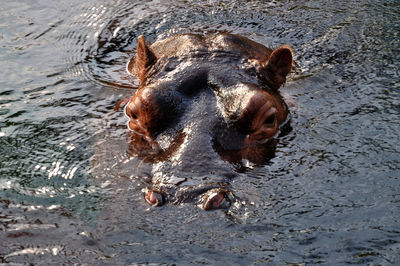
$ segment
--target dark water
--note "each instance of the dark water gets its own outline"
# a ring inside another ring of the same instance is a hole
[[[362,264],[400,265],[400,3],[396,1],[234,1],[37,1],[6,1],[0,7],[0,262],[44,264],[77,263],[100,264],[171,263],[184,264]],[[145,186],[136,174],[148,166],[128,156],[125,119],[122,113],[112,111],[115,103],[130,93],[139,82],[125,73],[125,63],[131,57],[138,35],[143,34],[152,42],[178,33],[193,32],[208,33],[223,30],[243,35],[271,47],[289,43],[295,50],[297,67],[281,92],[291,104],[293,130],[279,142],[274,159],[266,166],[250,166],[233,181],[234,192],[242,200],[229,209],[206,212],[191,204],[179,206],[169,204],[159,208],[150,208],[144,203],[141,189]]]

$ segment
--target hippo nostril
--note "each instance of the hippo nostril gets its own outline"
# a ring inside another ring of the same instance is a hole
[[[211,210],[221,208],[225,208],[229,206],[229,205],[225,191],[224,191],[220,189],[213,189],[205,194],[203,197],[203,201],[202,208],[205,210]]]
[[[155,206],[160,206],[164,204],[164,197],[162,193],[154,191],[155,190],[148,189],[145,195],[145,199],[150,205]]]

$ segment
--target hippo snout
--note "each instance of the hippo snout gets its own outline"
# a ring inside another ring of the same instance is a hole
[[[211,190],[210,190],[202,195],[202,203],[201,205],[202,209],[207,210],[217,209],[222,208],[227,208],[231,205],[231,201],[228,196],[232,193],[230,191],[220,188],[216,188]]]
[[[168,191],[168,188],[161,189],[157,188],[148,188],[144,190],[144,196],[147,203],[153,206],[162,206],[166,201],[170,199],[174,199],[174,204],[179,204],[191,202],[197,203],[198,206],[205,210],[211,210],[225,208],[229,208],[233,199],[233,193],[229,189],[228,184],[218,183],[220,184],[204,184],[196,186],[183,186],[178,190],[174,192]],[[170,186],[170,190],[175,188],[171,187]]]

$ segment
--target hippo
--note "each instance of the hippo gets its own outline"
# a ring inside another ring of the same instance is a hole
[[[257,164],[264,164],[274,150],[274,143],[289,119],[288,107],[278,91],[293,67],[293,53],[290,46],[284,45],[273,50],[242,36],[224,32],[210,35],[192,34],[176,35],[149,45],[142,36],[138,37],[135,56],[127,63],[127,71],[139,79],[140,84],[136,91],[121,105],[124,109],[130,134],[129,152],[152,165],[151,179],[145,192],[144,198],[150,205],[159,206],[167,202],[179,203],[194,202],[205,210],[228,208],[234,199],[230,183],[237,173],[237,167],[244,160]]]

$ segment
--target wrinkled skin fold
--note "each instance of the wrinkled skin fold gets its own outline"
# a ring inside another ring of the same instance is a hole
[[[167,201],[176,203],[189,202],[196,202],[205,210],[227,207],[234,198],[230,186],[230,181],[236,174],[235,167],[244,159],[257,164],[262,164],[273,156],[277,137],[288,120],[288,108],[279,93],[280,88],[291,70],[293,62],[293,53],[291,48],[285,45],[273,50],[239,35],[220,33],[215,35],[207,36],[192,34],[177,35],[150,45],[146,43],[143,36],[139,36],[136,54],[127,64],[127,72],[140,78],[140,86],[129,99],[124,101],[124,112],[128,119],[128,126],[131,136],[130,151],[134,156],[138,156],[144,161],[152,164],[151,182],[145,193],[145,201],[154,206],[160,206]]]

